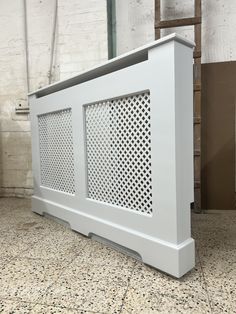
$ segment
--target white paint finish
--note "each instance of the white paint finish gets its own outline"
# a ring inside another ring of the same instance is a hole
[[[59,50],[58,62],[60,65],[60,78],[63,79],[67,78],[103,61],[107,60],[108,56],[107,39],[107,17],[106,0],[71,1],[59,0],[58,16],[59,24],[58,46]]]
[[[50,94],[50,89],[55,92],[55,86],[48,87],[47,95],[38,98],[34,96],[40,96],[40,90],[30,96],[32,128],[33,162],[35,189],[35,194],[33,198],[33,210],[41,214],[45,212],[69,222],[72,228],[87,235],[94,233],[134,250],[142,256],[144,262],[158,268],[175,276],[180,277],[194,266],[194,242],[191,237],[190,230],[190,205],[193,195],[193,161],[191,157],[193,144],[192,129],[192,110],[185,111],[186,104],[192,104],[192,81],[188,79],[192,74],[192,44],[177,36],[173,35],[137,51],[124,56],[124,60],[130,56],[135,60],[141,51],[147,50],[147,60],[123,68],[113,72],[122,61],[122,57],[107,63],[107,75],[98,76],[102,67],[94,68],[91,77],[84,82]],[[153,210],[152,215],[140,213],[136,211],[96,200],[91,200],[87,196],[86,128],[84,122],[84,105],[100,101],[138,93],[150,90],[151,122],[151,148],[152,192]],[[49,112],[61,110],[68,107],[72,109],[72,116],[73,138],[75,162],[75,195],[71,195],[44,187],[41,182],[39,141],[38,130],[38,115]],[[87,74],[83,73],[73,80],[79,80]],[[57,86],[68,86],[65,80]],[[176,92],[178,84],[185,87]],[[183,131],[180,126],[178,117],[181,117]],[[182,169],[185,164],[187,171],[183,174]],[[180,159],[179,153],[180,149],[183,153]],[[186,139],[183,143],[182,135]],[[175,147],[180,144],[179,150]]]
[[[223,1],[225,0],[202,0],[202,63],[230,61],[236,60],[236,31],[236,2],[233,0]],[[118,54],[131,50],[154,39],[154,0],[120,0],[116,1],[117,21],[117,50]],[[161,15],[163,20],[180,18],[193,16],[194,1],[184,0],[165,0],[161,1],[162,10]],[[186,27],[182,27],[162,30],[162,37],[174,32],[194,41],[192,25]]]
[[[116,3],[116,20],[117,52],[117,56],[125,52],[141,46],[146,43],[154,41],[154,30],[153,26],[154,24],[153,0],[117,0]]]
[[[1,141],[1,162],[4,166],[4,170],[16,170],[28,171],[31,166],[31,155],[30,157],[31,149],[31,140],[29,132],[2,132]],[[22,146],[24,148],[22,151]],[[14,179],[15,181],[15,177],[13,175]]]
[[[236,25],[236,2],[232,0],[224,1],[225,0],[212,1],[214,0],[209,1],[205,0],[203,3],[203,47],[208,47],[204,51],[203,63],[213,62],[232,61],[236,60],[236,31],[235,33]]]
[[[114,72],[119,70],[144,61],[148,60],[148,54],[149,50],[163,44],[173,40],[184,44],[191,48],[194,47],[194,43],[191,41],[182,37],[177,34],[173,33],[166,37],[153,42],[123,54],[91,68],[87,71],[83,71],[79,74],[52,84],[39,89],[33,92],[29,93],[29,96],[41,97],[72,86],[83,83],[97,77]]]
[[[192,185],[190,182],[194,182],[193,155],[194,148],[193,143],[193,104],[192,106],[188,100],[193,98],[193,89],[189,90],[189,99],[185,96],[187,86],[192,86],[193,82],[193,74],[188,70],[192,65],[192,52],[184,46],[176,42],[176,46],[175,63],[175,73],[178,78],[175,82],[175,98],[177,110],[175,112],[175,131],[176,137],[175,141],[176,159],[176,186],[177,192],[176,196],[177,208],[177,219],[180,232],[178,234],[178,240],[180,241],[186,238],[186,233],[190,234],[190,224],[188,231],[186,227],[190,218],[190,213],[186,199],[184,196],[186,192],[190,197],[192,202],[194,202],[194,197]],[[186,63],[185,67],[181,66]]]
[[[35,1],[27,1],[27,9],[28,31],[29,58],[30,89],[31,91],[41,86],[47,85],[49,81],[48,74],[50,63],[51,41],[53,26],[54,1],[44,0]],[[59,78],[53,76],[54,80]]]
[[[30,123],[27,115],[20,122],[15,114],[14,109],[17,100],[26,99],[27,90],[26,88],[24,58],[23,25],[23,12],[22,1],[17,0],[15,1],[0,1],[0,26],[1,30],[0,34],[0,124],[0,189],[1,187],[0,195],[24,195],[24,189],[32,186],[31,156],[30,137]]]
[[[20,102],[25,105],[27,98],[24,41],[23,5],[23,0],[0,1],[0,25],[2,32],[0,32],[0,119],[0,148],[3,156],[10,156],[10,158],[0,158],[0,171],[1,175],[0,182],[1,191],[0,195],[26,195],[33,186],[32,175],[28,175],[31,171],[31,154],[28,144],[30,140],[30,123],[27,115],[15,115],[15,106]],[[106,8],[106,0],[94,1],[58,0],[58,22],[56,32],[55,52],[53,65],[52,82],[67,77],[77,73],[81,70],[107,59]],[[30,90],[34,90],[47,85],[49,81],[48,76],[50,61],[52,32],[53,28],[54,0],[32,0],[27,2],[30,84]],[[10,135],[6,145],[6,134]],[[14,163],[14,171],[12,169]]]

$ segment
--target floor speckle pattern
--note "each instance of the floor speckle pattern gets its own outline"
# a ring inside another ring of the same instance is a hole
[[[236,212],[201,214],[192,214],[192,227],[193,237],[196,241],[196,267],[182,278],[178,280],[160,272],[104,245],[87,238],[50,219],[32,213],[30,200],[1,198],[0,203],[0,313],[17,314],[58,314],[142,314],[165,313],[236,313]]]

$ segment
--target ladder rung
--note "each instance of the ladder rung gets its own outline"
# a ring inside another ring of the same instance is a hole
[[[178,27],[183,26],[192,25],[201,24],[201,17],[191,17],[193,18],[188,18],[178,19],[162,21],[158,22],[155,26],[155,28],[159,29],[166,28]]]
[[[194,92],[199,91],[201,91],[201,84],[194,84]]]
[[[201,118],[199,117],[194,117],[194,124],[200,124],[201,122]]]
[[[198,51],[194,51],[193,56],[195,58],[201,58],[201,52],[199,49]]]
[[[200,150],[195,150],[194,152],[194,156],[200,156],[201,154]]]
[[[194,181],[194,188],[196,189],[201,187],[201,182],[199,181]]]

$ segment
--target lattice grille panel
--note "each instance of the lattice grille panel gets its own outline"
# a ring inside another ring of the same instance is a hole
[[[73,137],[72,134],[72,115],[71,108],[59,111],[45,114],[38,116],[39,137],[40,153],[41,179],[41,184],[46,187],[56,190],[72,194],[75,192],[74,173]]]
[[[150,119],[150,95],[148,91],[143,93],[88,105],[85,108],[86,121],[88,176],[88,197],[97,200],[127,208],[148,214],[152,214],[152,190],[151,167],[151,142]]]

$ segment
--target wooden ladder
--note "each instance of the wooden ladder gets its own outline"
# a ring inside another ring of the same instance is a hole
[[[200,212],[201,210],[201,0],[194,0],[194,17],[162,21],[161,18],[161,11],[160,4],[161,0],[155,0],[155,39],[159,39],[161,34],[161,29],[168,28],[185,26],[190,25],[194,25],[194,39],[196,44],[193,56],[194,56],[194,122],[194,190],[195,198],[194,207],[195,211]]]

